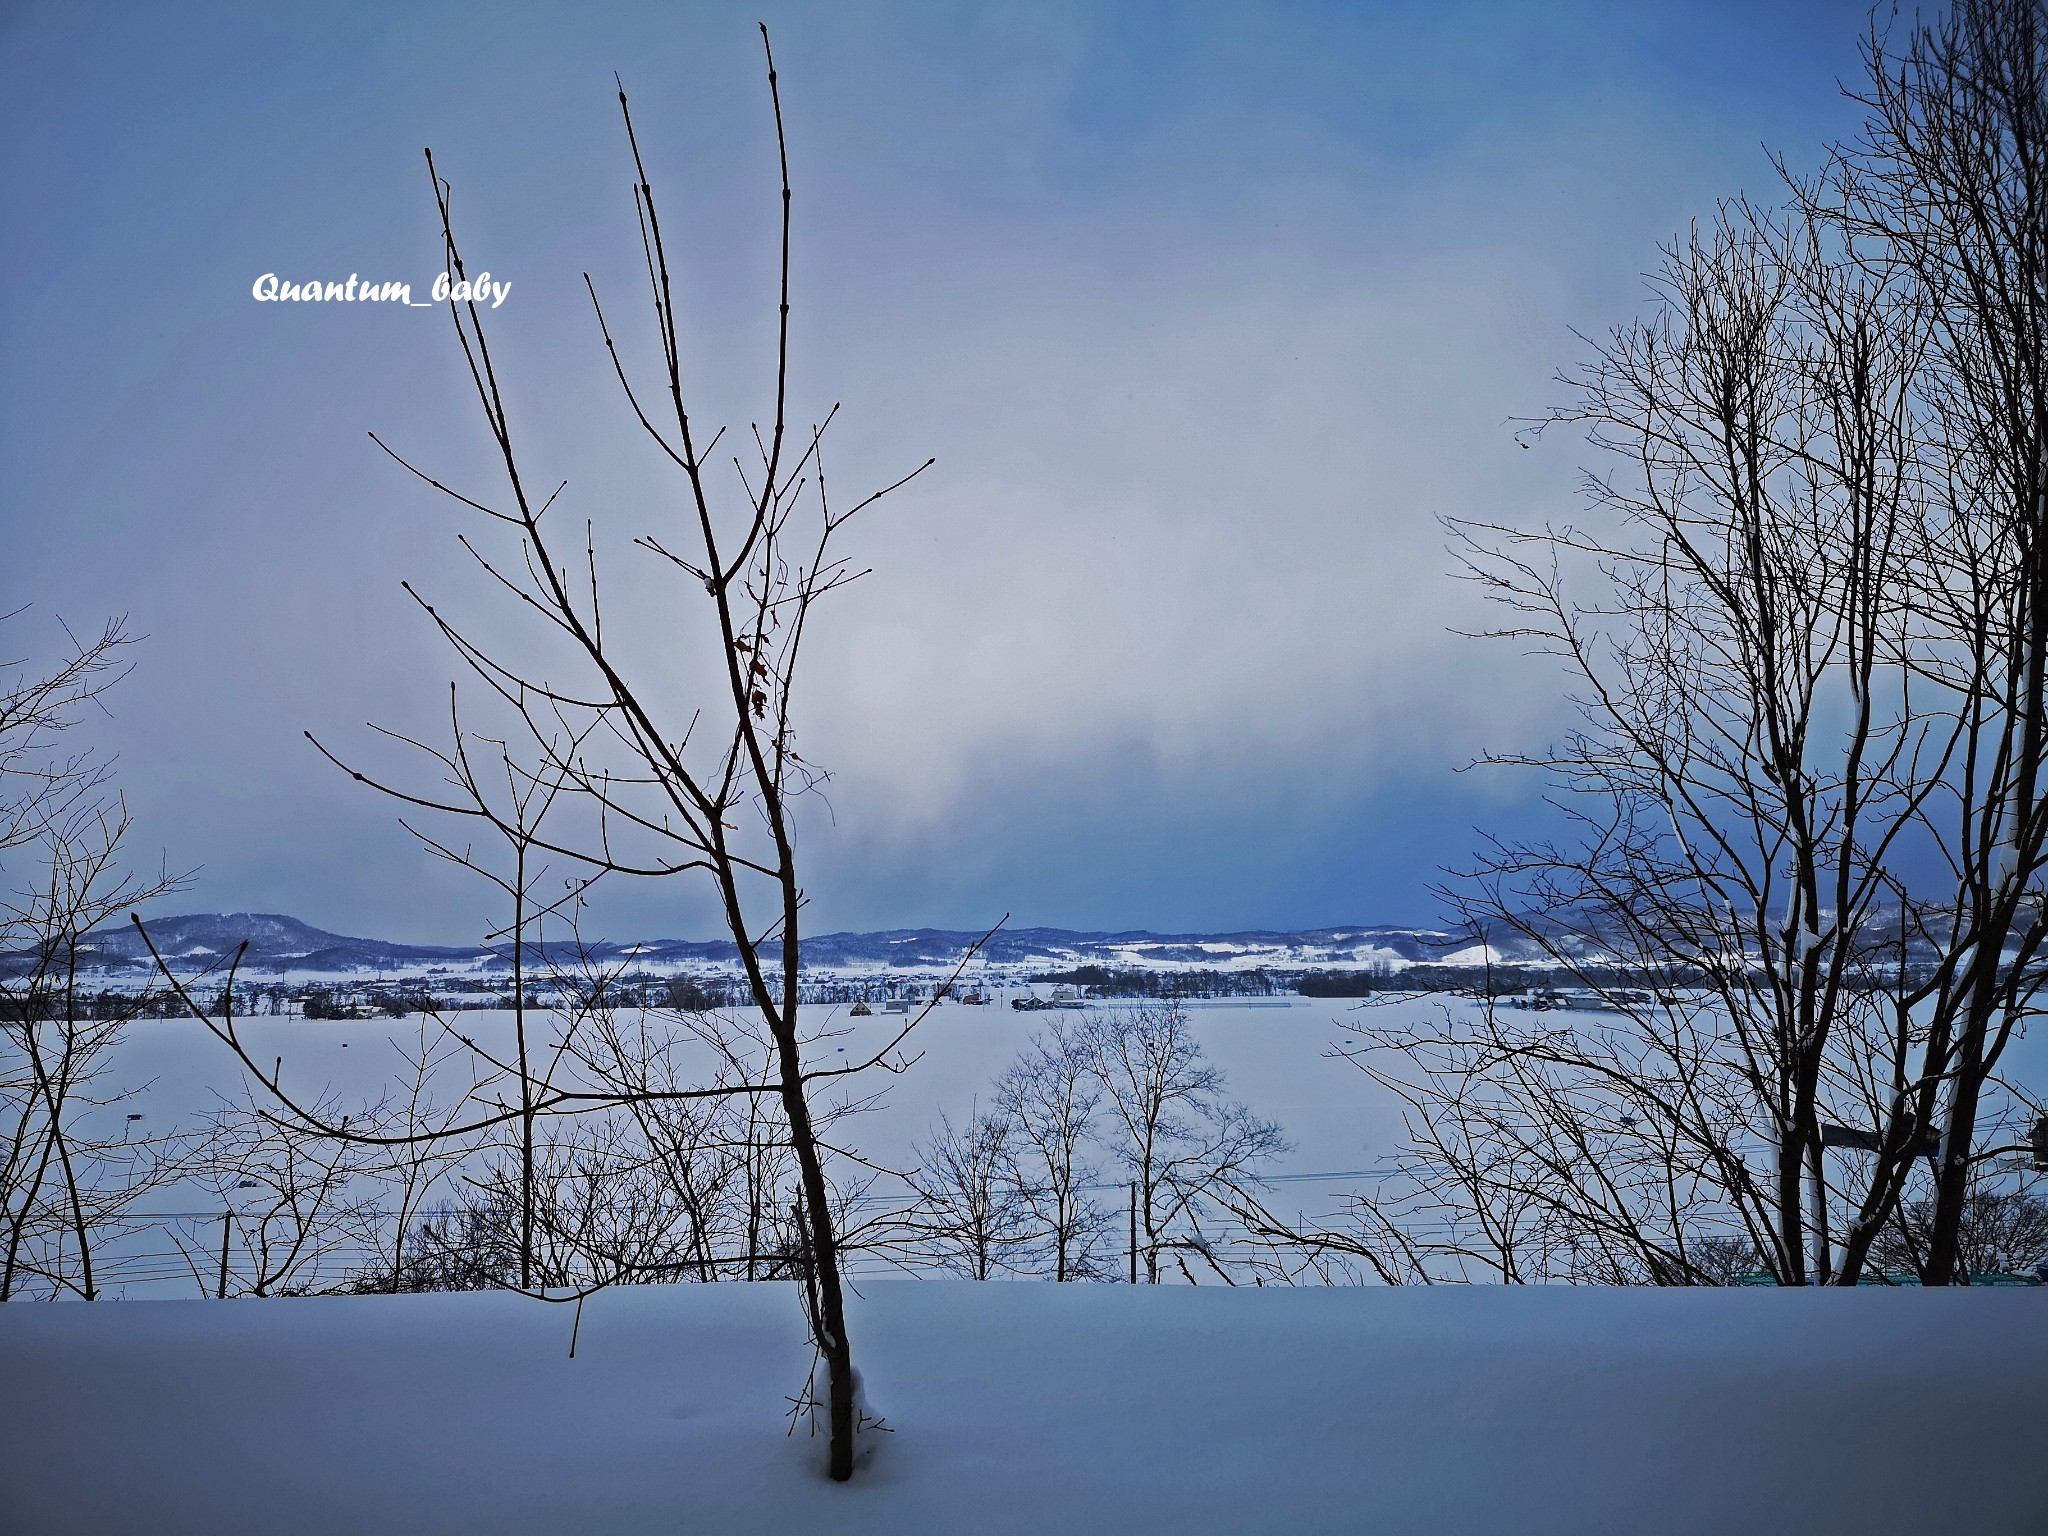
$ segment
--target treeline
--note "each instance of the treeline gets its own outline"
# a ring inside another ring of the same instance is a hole
[[[1498,997],[1537,992],[1595,991],[1608,994],[1630,991],[1671,991],[1699,985],[1698,977],[1671,972],[1652,974],[1639,969],[1614,966],[1527,966],[1499,967],[1417,964],[1398,970],[1379,968],[1369,971],[1310,971],[1300,976],[1294,988],[1300,995],[1314,997],[1360,997],[1383,993],[1452,992]]]
[[[509,983],[465,982],[460,990],[428,980],[395,980],[357,984],[261,982],[240,978],[235,985],[234,1010],[241,1017],[298,1015],[317,1020],[358,1020],[439,1012],[513,1010],[517,998]],[[525,989],[525,1006],[537,1011],[577,1005],[703,1013],[744,1006],[749,1002],[740,979],[713,975],[662,977],[645,974],[610,978],[556,977]],[[956,998],[979,989],[965,982],[946,984],[884,977],[855,979],[829,978],[802,984],[801,999],[804,1004],[842,1005],[900,1000],[929,1001],[936,991]],[[118,1019],[179,1016],[186,1010],[169,989],[151,989],[141,993],[106,990],[76,999],[77,1017]],[[0,1018],[20,1017],[29,1004],[17,996],[0,994]]]
[[[176,1002],[168,993],[133,994],[103,989],[89,993],[78,993],[67,998],[60,992],[49,992],[0,990],[0,1023],[15,1024],[38,1023],[66,1018],[92,1022],[120,1022],[131,1018],[171,1012]]]
[[[1399,970],[1342,971],[1316,970],[1300,974],[1291,987],[1300,995],[1312,997],[1363,997],[1377,994],[1454,992],[1487,997],[1506,997],[1537,993],[1596,993],[1615,1001],[1688,995],[1709,987],[1711,978],[1702,970],[1691,968],[1647,968],[1616,965],[1549,965],[1479,966],[1415,964]],[[1858,996],[1884,995],[1900,988],[1901,971],[1844,976],[1843,992]],[[1908,967],[1904,974],[1907,987],[1925,982],[1924,968]]]
[[[1293,973],[1257,968],[1248,971],[1196,970],[1155,971],[1140,968],[1116,969],[1091,964],[1060,971],[1039,972],[1026,978],[1033,983],[1067,985],[1090,996],[1108,998],[1178,999],[1281,995],[1293,990]]]

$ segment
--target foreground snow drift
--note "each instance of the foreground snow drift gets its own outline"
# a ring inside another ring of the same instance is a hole
[[[257,1533],[1000,1532],[1629,1532],[2022,1530],[2048,1510],[2040,1412],[2048,1390],[2048,1297],[2038,1292],[1691,1292],[1487,1289],[1244,1291],[899,1281],[869,1284],[851,1320],[874,1406],[894,1428],[850,1487],[823,1480],[812,1443],[784,1438],[782,1412],[805,1372],[797,1300],[784,1285],[683,1286],[614,1291],[589,1302],[571,1361],[569,1309],[500,1295],[0,1307],[0,1530],[28,1533]]]

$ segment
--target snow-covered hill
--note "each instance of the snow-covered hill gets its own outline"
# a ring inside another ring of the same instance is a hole
[[[1292,932],[1254,931],[1214,934],[1158,934],[1145,931],[1084,932],[1053,928],[1004,928],[993,934],[927,928],[813,935],[803,941],[806,966],[833,970],[951,966],[982,939],[981,958],[998,965],[1050,967],[1089,965],[1159,969],[1350,968],[1444,960],[1465,942],[1443,931],[1387,925],[1351,925]],[[244,973],[261,976],[363,972],[394,976],[440,970],[492,970],[507,964],[507,946],[426,946],[334,934],[281,914],[189,914],[149,920],[149,934],[168,960],[197,967],[230,958],[242,945]],[[586,943],[588,957],[603,962],[629,960],[654,971],[733,961],[736,949],[729,941],[654,940]],[[146,971],[151,964],[147,948],[131,926],[111,924],[88,944],[91,968],[110,973]]]
[[[1435,967],[1435,982],[1468,983],[1481,967],[1556,967],[1560,954],[1594,967],[1628,964],[1614,958],[1632,946],[1609,943],[1597,923],[1581,918],[1568,927],[1530,918],[1491,927],[1482,942],[1471,932],[1385,924],[1356,924],[1291,931],[1253,930],[1218,933],[1157,933],[1145,930],[1081,931],[1047,927],[1003,927],[991,933],[927,928],[812,934],[803,939],[804,970],[816,979],[900,976],[936,984],[973,952],[979,978],[997,986],[1077,971],[1177,973],[1272,972],[1287,986],[1308,973],[1401,972],[1417,966]],[[288,985],[476,979],[501,986],[509,969],[510,945],[432,946],[336,934],[279,913],[187,914],[149,919],[150,938],[181,973],[189,975],[224,965],[239,953],[243,979]],[[529,960],[582,961],[654,977],[734,971],[738,956],[730,940],[653,939],[627,942],[585,941],[580,950],[559,940],[529,945]],[[146,985],[154,968],[142,936],[126,923],[112,923],[89,938],[84,954],[86,972],[120,989]],[[1884,953],[1900,926],[1895,910],[1871,918],[1873,953]],[[25,973],[30,956],[0,951],[0,982]],[[1938,957],[1924,937],[1908,944],[1908,960],[1927,966]],[[1263,990],[1254,977],[1222,990]],[[1098,984],[1107,978],[1092,975],[1065,978]],[[1548,933],[1548,949],[1530,933]]]

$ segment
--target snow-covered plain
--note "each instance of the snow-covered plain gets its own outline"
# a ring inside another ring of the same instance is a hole
[[[1198,1003],[1189,1014],[1207,1056],[1226,1072],[1229,1091],[1284,1127],[1291,1150],[1266,1166],[1271,1210],[1320,1222],[1340,1219],[1345,1195],[1366,1188],[1374,1162],[1396,1146],[1400,1118],[1387,1093],[1354,1067],[1327,1055],[1353,1003],[1296,998],[1287,1007]],[[932,1010],[905,1043],[906,1071],[866,1073],[848,1095],[881,1098],[835,1133],[866,1157],[886,1167],[906,1168],[942,1110],[958,1124],[990,1100],[992,1083],[1036,1031],[1081,1015],[950,1004]],[[403,1063],[399,1048],[418,1049],[418,1018],[333,1021],[259,1017],[243,1021],[239,1031],[252,1056],[266,1067],[281,1058],[284,1083],[301,1094],[330,1088],[346,1104],[368,1103],[390,1088]],[[158,1133],[189,1124],[242,1081],[230,1051],[191,1019],[144,1019],[129,1026],[117,1057],[117,1082],[136,1091],[108,1114],[142,1113],[141,1127]],[[201,1285],[162,1227],[108,1243],[102,1270],[109,1295],[133,1299],[189,1298]],[[843,1008],[805,1007],[803,1025],[821,1037],[809,1051],[814,1064],[827,1066],[873,1053],[904,1027],[904,1017],[884,1014],[858,1021]],[[512,1050],[512,1017],[502,1010],[448,1015],[448,1025],[502,1058]],[[207,1218],[212,1197],[184,1185],[151,1197],[142,1211]],[[452,1176],[441,1193],[428,1206],[451,1201],[460,1189]],[[458,1066],[442,1081],[450,1096],[464,1079]],[[1103,1190],[1104,1203],[1121,1209],[1121,1190]],[[1438,999],[1395,1004],[1395,1008],[1436,1008]],[[1121,1176],[1103,1160],[1106,1181]]]
[[[1352,1025],[1395,1023],[1470,1003],[1438,994],[1361,1003],[1309,998],[1197,1004],[1188,1013],[1206,1056],[1226,1073],[1228,1091],[1283,1128],[1291,1148],[1264,1167],[1268,1209],[1308,1225],[1346,1224],[1345,1197],[1373,1189],[1376,1166],[1401,1142],[1401,1115],[1389,1092],[1330,1051]],[[849,1092],[880,1101],[836,1130],[835,1137],[884,1167],[905,1168],[941,1110],[959,1124],[989,1100],[992,1083],[1035,1032],[1081,1015],[947,1004],[932,1010],[903,1046],[911,1065],[900,1074],[872,1071]],[[281,1058],[285,1084],[304,1094],[329,1088],[346,1103],[366,1103],[389,1090],[403,1063],[399,1048],[418,1049],[418,1018],[329,1021],[287,1017],[248,1018],[240,1028],[251,1055],[266,1066]],[[106,1113],[143,1113],[141,1128],[158,1133],[189,1124],[242,1081],[230,1052],[192,1019],[143,1019],[127,1027],[113,1081],[136,1092]],[[204,1281],[159,1227],[110,1244],[102,1277],[109,1295],[137,1299],[191,1297]],[[803,1009],[815,1066],[861,1059],[891,1039],[908,1021],[894,1014],[854,1020],[844,1007]],[[502,1058],[512,1050],[512,1016],[504,1010],[447,1014],[447,1024]],[[2003,1066],[2014,1081],[2048,1083],[2048,1031],[2013,1046]],[[155,1195],[143,1210],[218,1220],[206,1196],[186,1186]],[[1103,1203],[1120,1208],[1121,1191],[1104,1189]],[[461,1080],[459,1069],[443,1083],[451,1095]],[[321,1271],[324,1282],[343,1279],[343,1270]],[[444,1193],[427,1202],[430,1207],[456,1197]]]
[[[781,1284],[620,1288],[589,1301],[572,1361],[569,1309],[501,1294],[6,1307],[0,1320],[0,1530],[25,1536],[360,1536],[364,1533],[933,1533],[1572,1533],[2018,1533],[2048,1524],[2040,1409],[2048,1390],[2048,1329],[2039,1291],[1810,1292],[1456,1288],[1289,1291],[884,1281],[867,1283],[849,1324],[887,1433],[851,1486],[824,1480],[812,1441],[785,1438],[782,1410],[806,1368],[797,1299]]]
[[[1387,1094],[1354,1067],[1327,1054],[1345,1022],[1359,1019],[1352,1001],[1294,998],[1285,1007],[1204,1001],[1189,1008],[1190,1022],[1208,1057],[1227,1074],[1229,1091],[1284,1126],[1297,1148],[1275,1168],[1291,1172],[1353,1170],[1391,1149],[1398,1124]],[[901,1054],[915,1060],[901,1075],[876,1071],[861,1079],[859,1093],[885,1092],[884,1102],[856,1122],[850,1137],[862,1152],[889,1160],[901,1156],[941,1110],[960,1120],[1036,1031],[1057,1020],[1077,1023],[1081,1014],[945,1004],[930,1011],[905,1042]],[[239,1025],[248,1050],[265,1067],[281,1056],[286,1085],[303,1092],[327,1084],[346,1098],[374,1098],[403,1065],[394,1043],[415,1047],[417,1018],[332,1021],[257,1016]],[[123,1110],[145,1112],[152,1128],[175,1124],[209,1107],[214,1090],[231,1090],[241,1079],[231,1053],[191,1019],[142,1019],[127,1027],[119,1058],[119,1080],[144,1090]],[[823,1036],[808,1052],[812,1065],[827,1066],[877,1050],[909,1021],[898,1014],[852,1019],[845,1007],[806,1006],[800,1013],[805,1031]],[[509,1011],[450,1013],[449,1025],[497,1054],[510,1050],[513,1025]],[[1396,1003],[1376,1023],[1407,1012],[1464,1004],[1426,996]]]

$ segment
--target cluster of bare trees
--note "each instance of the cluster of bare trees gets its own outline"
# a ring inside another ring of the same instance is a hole
[[[134,905],[177,887],[169,873],[137,874],[123,860],[132,822],[105,758],[73,745],[72,730],[124,674],[131,637],[117,620],[86,641],[74,640],[60,663],[42,671],[14,661],[0,691],[0,1011],[0,1297],[71,1295],[93,1300],[101,1291],[94,1258],[99,1242],[121,1228],[138,1202],[176,1176],[181,1143],[149,1131],[124,1106],[130,1094],[108,1080],[112,1052],[140,999],[112,1009],[81,989],[81,966],[92,934]],[[18,627],[19,613],[0,619]]]
[[[1349,1050],[1408,1106],[1412,1145],[1395,1186],[1369,1218],[1385,1258],[1412,1276],[1473,1263],[1497,1277],[1700,1283],[1758,1270],[1784,1283],[1856,1283],[1874,1263],[1906,1262],[1928,1284],[1968,1281],[1962,1234],[1975,1202],[2016,1193],[2017,1134],[2041,1109],[1998,1077],[2006,1047],[2038,1014],[2048,932],[2048,17],[2041,0],[1959,0],[1943,19],[1868,40],[1864,131],[1770,209],[1737,202],[1663,252],[1654,313],[1600,343],[1555,421],[1585,428],[1606,462],[1588,483],[1595,514],[1586,527],[1459,526],[1472,572],[1516,617],[1502,632],[1564,660],[1581,723],[1556,749],[1504,759],[1548,774],[1567,832],[1550,840],[1499,842],[1454,897],[1477,935],[1528,940],[1603,996],[1604,1011],[1570,1024],[1485,1003],[1421,1024],[1366,1026]]]
[[[751,1013],[616,1006],[599,972],[542,968],[535,980],[562,1003],[529,1013],[425,1014],[389,1042],[397,1059],[381,1091],[347,1100],[323,1082],[298,1091],[284,1057],[262,1063],[226,988],[164,966],[176,994],[244,1056],[241,1085],[161,1143],[152,1183],[175,1211],[151,1216],[200,1296],[277,1297],[501,1288],[573,1298],[613,1284],[780,1280],[815,1284],[815,1264],[789,1130],[771,1096],[730,1090],[765,1080],[776,1045]],[[832,1212],[842,1258],[871,1268],[1079,1280],[1295,1281],[1288,1234],[1259,1208],[1259,1165],[1287,1147],[1278,1127],[1231,1098],[1177,1003],[1058,1019],[1037,1033],[993,1085],[992,1107],[957,1128],[943,1115],[910,1170],[882,1168],[841,1142],[838,1126],[874,1102],[843,1093],[819,1103],[813,1120],[832,1165]],[[83,1216],[88,1239],[128,1234],[112,1207],[93,1206]],[[827,1013],[803,1041],[818,1056],[848,1033]],[[133,1257],[117,1247],[111,1266],[118,1276]]]
[[[149,994],[85,988],[95,935],[183,882],[164,871],[137,873],[124,858],[133,823],[104,756],[74,745],[76,727],[128,670],[132,637],[114,621],[86,641],[73,640],[60,663],[38,672],[17,663],[0,696],[0,950],[0,1298],[98,1298],[164,1229],[206,1294],[285,1294],[328,1287],[338,1265],[351,1263],[387,1229],[387,1175],[401,1210],[424,1194],[419,1173],[423,1158],[442,1174],[452,1163],[438,1150],[414,1156],[403,1170],[352,1141],[322,1139],[272,1117],[268,1100],[245,1083],[189,1125],[155,1123],[137,1108],[142,1087],[119,1052],[124,1032],[152,1003]],[[447,1056],[422,1035],[409,1095],[355,1111],[358,1126],[392,1124],[401,1104],[419,1119],[430,1110],[425,1083]],[[206,1209],[164,1213],[163,1205]]]
[[[423,1156],[444,1158],[455,1175],[454,1201],[424,1199],[433,1175],[423,1178],[410,1223],[384,1213],[390,1260],[356,1276],[355,1289],[425,1290],[487,1287],[583,1291],[612,1284],[805,1278],[810,1259],[799,1201],[800,1171],[776,1103],[758,1092],[734,1091],[764,1080],[776,1047],[751,1015],[729,1011],[688,1012],[615,1007],[599,985],[547,1019],[546,1061],[521,1093],[516,1070],[492,1072],[464,1094],[466,1105],[503,1111],[523,1102],[537,1110],[498,1127],[501,1135],[435,1136],[398,1137],[400,1168]],[[830,1184],[841,1253],[888,1248],[893,1237],[868,1193],[875,1176],[849,1165],[835,1169]],[[819,1105],[813,1121],[826,1145],[836,1123],[865,1106],[842,1097]],[[551,1108],[566,1083],[589,1107],[564,1115]],[[440,1036],[460,1039],[472,1063],[490,1049],[436,1021]],[[474,1115],[467,1109],[434,1111],[438,1129]]]
[[[1038,1033],[996,1082],[992,1107],[957,1128],[943,1115],[919,1153],[914,1181],[923,1202],[909,1219],[925,1251],[956,1271],[983,1281],[999,1274],[1036,1274],[1058,1281],[1114,1278],[1127,1258],[1130,1280],[1158,1283],[1170,1268],[1192,1283],[1200,1271],[1232,1285],[1243,1274],[1286,1273],[1264,1245],[1234,1259],[1219,1249],[1218,1228],[1242,1229],[1246,1210],[1255,1208],[1258,1165],[1287,1149],[1280,1128],[1226,1095],[1223,1074],[1205,1058],[1183,1007],[1171,1002],[1090,1014],[1076,1026],[1058,1020]]]

